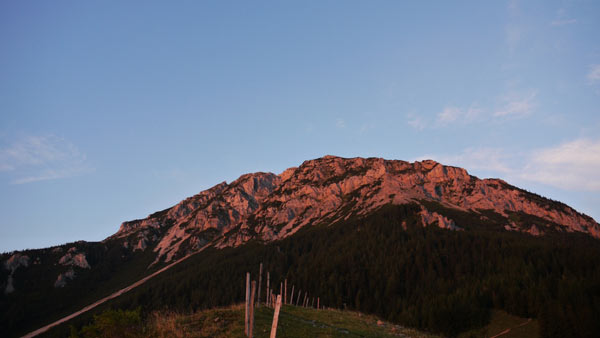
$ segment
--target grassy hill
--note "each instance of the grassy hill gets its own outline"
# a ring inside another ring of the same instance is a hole
[[[93,322],[77,332],[73,332],[72,336],[81,338],[101,336],[154,337],[203,337],[244,338],[244,304],[230,306],[200,311],[192,314],[182,314],[174,312],[153,312],[142,321],[139,311],[108,310],[95,317]],[[356,312],[331,309],[319,310],[288,305],[283,305],[280,313],[277,337],[413,337],[417,338],[440,337],[435,335],[383,321],[377,317]],[[462,333],[457,338],[481,338],[485,337],[520,338],[538,337],[539,333],[539,323],[535,320],[514,316],[502,311],[494,310],[489,324],[481,328]],[[269,337],[274,313],[273,309],[262,306],[256,309],[254,337]]]
[[[241,304],[232,306],[200,311],[193,314],[182,314],[163,312],[155,312],[149,315],[145,321],[139,320],[139,312],[133,311],[108,311],[96,317],[93,323],[71,335],[84,337],[103,336],[110,337],[114,334],[130,337],[219,337],[228,338],[245,337],[244,330],[244,308]],[[375,316],[365,315],[357,312],[336,310],[320,310],[284,305],[280,312],[277,337],[281,338],[290,337],[413,337],[417,338],[438,337],[430,334],[382,321]],[[262,306],[256,309],[254,337],[269,337],[274,313],[273,309]]]
[[[522,338],[539,337],[539,323],[537,320],[524,318],[511,315],[503,311],[494,310],[491,315],[491,319],[489,324],[482,328],[469,331],[458,336],[459,338],[482,337],[515,338]]]

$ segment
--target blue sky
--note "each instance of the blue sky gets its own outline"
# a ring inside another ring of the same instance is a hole
[[[305,160],[330,154],[348,157],[372,156],[411,161],[426,158],[464,167],[478,177],[500,177],[513,184],[566,203],[600,221],[600,9],[598,1],[510,1],[410,2],[392,1],[252,1],[131,1],[99,2],[63,1],[2,1],[0,9],[0,251],[42,247],[78,240],[100,240],[116,232],[121,222],[144,217],[222,181],[230,182],[246,172],[267,171],[278,173]]]

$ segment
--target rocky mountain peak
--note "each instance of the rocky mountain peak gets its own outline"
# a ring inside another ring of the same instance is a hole
[[[355,216],[361,217],[387,204],[424,203],[421,201],[433,201],[449,208],[467,212],[480,213],[480,210],[491,210],[506,219],[505,229],[542,235],[547,231],[576,231],[600,238],[600,226],[592,219],[563,204],[549,200],[514,187],[499,179],[477,179],[462,168],[447,166],[432,160],[410,162],[377,158],[345,158],[328,155],[317,159],[304,161],[300,166],[287,169],[278,175],[261,172],[243,175],[229,184],[223,182],[183,201],[171,208],[153,214],[145,219],[123,223],[118,233],[110,238],[127,238],[132,247],[140,248],[152,247],[157,254],[157,260],[169,261],[175,257],[198,249],[211,241],[219,247],[240,245],[251,239],[270,241],[289,236],[306,225],[335,222]],[[462,229],[444,215],[430,212],[423,206],[422,216],[424,224],[436,223],[441,227],[454,230]],[[539,224],[528,224],[517,219],[522,213],[543,221],[545,228]]]

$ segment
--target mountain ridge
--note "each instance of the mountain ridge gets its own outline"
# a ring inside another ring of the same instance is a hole
[[[364,215],[386,204],[404,204],[426,200],[439,202],[446,206],[477,213],[481,210],[491,210],[506,218],[505,230],[527,232],[534,235],[542,235],[549,231],[581,232],[600,239],[600,226],[591,218],[562,203],[550,200],[516,187],[496,178],[480,179],[471,175],[463,168],[447,166],[432,160],[410,162],[377,158],[344,158],[328,155],[317,159],[304,161],[300,166],[288,168],[278,175],[262,172],[245,174],[229,184],[223,182],[184,200],[172,207],[153,214],[144,219],[124,222],[117,233],[108,239],[125,238],[138,234],[127,244],[141,250],[153,244],[157,257],[155,262],[162,260],[167,262],[199,248],[218,237],[224,236],[216,243],[217,247],[236,246],[252,239],[267,241],[279,239],[292,234],[303,226],[346,219],[353,215]],[[458,230],[451,219],[429,211],[423,206],[423,221],[424,225],[437,222],[440,227]],[[547,224],[528,224],[519,220],[515,213],[523,213],[544,220]]]

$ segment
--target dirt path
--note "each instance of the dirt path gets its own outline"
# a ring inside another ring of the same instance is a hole
[[[150,279],[159,274],[165,271],[183,261],[195,254],[202,251],[212,243],[209,243],[200,249],[196,252],[188,255],[172,263],[153,273],[134,283],[129,286],[117,291],[112,294],[93,303],[74,313],[56,321],[41,328],[29,333],[21,338],[28,338],[36,336],[48,330],[53,327],[70,320],[96,307],[129,291],[143,284]]]
[[[530,317],[527,321],[516,326],[511,328],[509,328],[489,338],[495,338],[499,337],[508,333],[513,329],[526,325],[532,321],[532,320]]]

